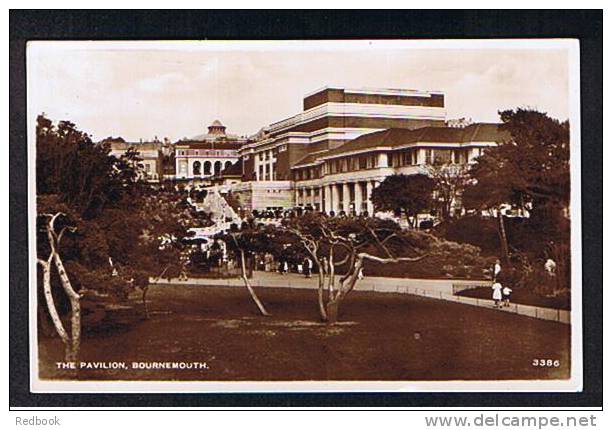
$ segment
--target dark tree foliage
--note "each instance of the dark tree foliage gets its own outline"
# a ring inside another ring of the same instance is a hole
[[[417,175],[393,175],[388,177],[376,188],[372,192],[372,201],[377,211],[392,211],[397,215],[404,214],[412,225],[416,226],[416,215],[425,211],[431,210],[434,206],[432,195],[434,187],[434,183],[432,179],[426,175],[419,174]]]
[[[487,149],[472,167],[469,173],[472,180],[463,193],[463,203],[465,207],[479,210],[496,209],[505,203],[529,213],[529,218],[507,241],[513,244],[515,253],[523,254],[521,271],[526,272],[541,270],[542,262],[547,258],[554,258],[565,280],[561,283],[569,287],[569,222],[570,176],[569,166],[570,152],[570,136],[569,123],[556,120],[541,112],[521,108],[500,112],[503,123],[502,128],[511,137],[496,147]],[[499,225],[504,226],[502,217]]]
[[[521,108],[500,112],[503,123],[502,128],[512,137],[501,144],[486,151],[471,168],[470,175],[474,180],[466,189],[463,198],[463,203],[467,208],[488,209],[507,202],[522,207],[530,203],[534,210],[547,205],[563,208],[569,206],[570,188],[569,161],[570,152],[569,143],[569,125],[567,121],[563,122],[548,117],[545,113]]]
[[[185,247],[181,239],[185,237],[189,214],[182,210],[181,194],[173,190],[152,190],[146,183],[139,180],[139,160],[135,151],[130,150],[121,158],[109,155],[109,147],[92,142],[90,137],[76,128],[74,124],[64,121],[55,126],[45,117],[39,115],[37,125],[37,211],[40,226],[37,237],[38,254],[42,259],[50,252],[45,227],[48,214],[61,213],[56,222],[56,229],[71,226],[62,239],[59,252],[65,265],[67,274],[75,289],[84,295],[89,292],[106,295],[113,300],[124,300],[135,287],[147,288],[150,277],[177,274],[180,255]],[[58,291],[57,282],[53,282],[54,294]]]
[[[94,144],[89,136],[76,128],[74,124],[68,121],[60,121],[56,127],[45,116],[39,116],[37,120],[36,143],[37,195],[55,195],[85,218],[95,218],[107,207],[130,201],[138,193],[137,170],[138,157],[135,151],[129,151],[124,157],[118,158],[109,155],[109,147],[103,144]]]

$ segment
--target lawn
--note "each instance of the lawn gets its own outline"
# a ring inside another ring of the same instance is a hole
[[[62,360],[62,347],[57,339],[41,339],[40,344],[40,378],[60,378],[134,380],[428,380],[561,379],[569,377],[570,326],[482,308],[408,295],[367,292],[352,292],[340,308],[340,324],[329,326],[318,322],[315,290],[261,288],[258,293],[274,316],[259,317],[246,291],[238,287],[153,286],[149,292],[151,318],[136,324],[128,330],[92,335],[83,339],[81,361],[125,362],[129,366],[133,362],[207,362],[208,369],[186,370],[79,370],[74,376],[55,369],[54,362]],[[541,358],[561,360],[558,368],[532,367],[532,360]]]

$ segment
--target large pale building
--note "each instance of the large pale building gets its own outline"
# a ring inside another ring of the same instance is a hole
[[[416,129],[424,127],[443,127],[446,116],[444,93],[397,89],[357,89],[326,87],[305,96],[303,100],[303,111],[293,116],[269,125],[263,129],[241,148],[244,182],[235,190],[247,209],[288,208],[298,204],[293,169],[296,165],[308,164],[309,160],[313,162],[328,152],[332,151],[361,136],[390,129]]]

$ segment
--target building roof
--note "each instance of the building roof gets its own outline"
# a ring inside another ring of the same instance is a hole
[[[127,150],[131,148],[137,151],[142,151],[161,150],[163,146],[163,142],[128,142],[121,140],[105,140],[101,143],[106,143],[110,145],[111,150],[119,151],[123,150]]]
[[[238,150],[242,146],[241,142],[230,140],[203,141],[197,140],[193,140],[183,140],[176,143],[176,147],[187,147],[191,149],[207,149],[230,150]]]
[[[216,118],[208,127],[208,132],[206,133],[200,134],[187,139],[183,139],[182,141],[205,141],[221,139],[234,140],[246,141],[246,137],[235,134],[226,133],[226,127]]]
[[[449,127],[425,127],[412,130],[395,128],[367,134],[361,136],[327,152],[323,157],[335,156],[351,152],[360,151],[372,148],[381,147],[391,148],[412,143],[459,143],[482,142],[500,142],[508,138],[508,133],[500,129],[501,124],[487,123],[475,123],[463,128]]]
[[[235,134],[229,134],[225,133],[223,134],[205,133],[198,135],[194,136],[188,139],[184,139],[181,141],[201,141],[218,140],[222,139],[235,140],[239,140],[243,141],[247,139]]]
[[[292,168],[296,168],[303,167],[309,165],[315,164],[323,154],[323,156],[327,155],[328,151],[324,151],[326,152],[322,152],[312,153],[305,156],[292,166]]]

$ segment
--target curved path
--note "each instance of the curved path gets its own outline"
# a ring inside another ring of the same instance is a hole
[[[357,283],[355,291],[371,291],[383,293],[411,294],[436,299],[444,300],[468,305],[493,308],[493,300],[454,295],[455,291],[461,290],[472,287],[489,286],[489,281],[475,280],[434,279],[394,278],[378,277],[366,277]],[[291,273],[284,275],[274,272],[268,272],[254,271],[251,285],[258,287],[317,289],[317,277],[308,278],[299,274]],[[499,308],[498,311],[514,313],[538,319],[554,321],[570,325],[571,319],[570,311],[558,309],[512,303],[509,307]],[[243,282],[238,278],[217,279],[209,278],[190,278],[183,281],[176,279],[155,281],[155,285],[170,284],[243,287]]]

